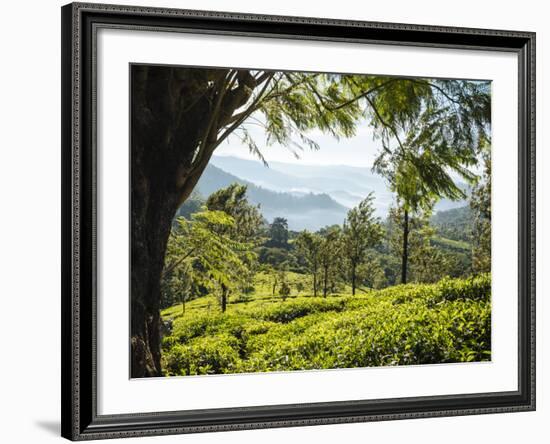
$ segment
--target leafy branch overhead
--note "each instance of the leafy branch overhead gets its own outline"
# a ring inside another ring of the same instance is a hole
[[[387,177],[404,161],[409,162],[425,180],[433,176],[433,170],[437,171],[438,181],[436,192],[449,197],[460,195],[461,190],[454,186],[447,171],[454,170],[470,181],[476,178],[466,169],[475,163],[481,145],[490,141],[488,128],[490,119],[490,83],[481,81],[443,80],[362,75],[223,69],[206,69],[196,70],[179,68],[165,74],[172,86],[170,103],[161,105],[173,110],[171,137],[192,123],[183,119],[189,112],[210,117],[198,124],[200,134],[192,156],[191,168],[180,172],[185,175],[203,170],[214,150],[232,134],[240,138],[256,156],[265,162],[260,143],[252,138],[249,130],[251,126],[258,125],[264,129],[267,145],[278,143],[293,151],[297,156],[303,148],[319,149],[318,145],[307,133],[312,130],[319,130],[337,138],[354,136],[359,125],[370,125],[383,146],[375,162],[375,169]],[[154,75],[153,67],[144,73]],[[150,108],[151,118],[155,115]]]
[[[403,183],[412,177],[418,177],[416,194],[431,194],[438,197],[464,198],[462,190],[455,185],[449,173],[454,171],[469,182],[474,182],[477,176],[467,169],[475,164],[484,145],[490,143],[490,83],[485,81],[433,80],[413,78],[393,78],[377,76],[324,74],[320,73],[276,73],[270,81],[271,85],[263,91],[263,97],[255,94],[246,112],[251,118],[238,128],[244,135],[242,139],[253,153],[263,160],[257,141],[252,140],[246,126],[261,125],[265,131],[267,144],[279,143],[295,152],[305,147],[319,149],[317,143],[306,134],[314,128],[338,138],[354,136],[359,125],[370,125],[373,129],[375,137],[381,141],[382,148],[374,164],[375,170],[389,179],[398,194],[411,194],[411,190],[402,190]]]

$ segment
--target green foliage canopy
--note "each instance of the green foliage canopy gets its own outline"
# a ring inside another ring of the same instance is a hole
[[[474,221],[472,237],[473,243],[473,267],[475,272],[490,272],[491,268],[491,166],[490,153],[487,149],[483,156],[484,168],[482,181],[478,185],[473,191],[470,204],[474,217]]]

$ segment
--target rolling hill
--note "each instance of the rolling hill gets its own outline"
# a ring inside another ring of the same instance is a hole
[[[302,195],[306,193],[327,194],[335,201],[348,208],[354,207],[370,193],[374,191],[376,213],[380,218],[385,218],[394,200],[394,195],[389,189],[386,180],[373,172],[370,168],[345,165],[314,165],[297,163],[275,162],[270,162],[268,167],[259,161],[246,159],[230,156],[212,156],[211,164],[233,175],[246,180],[265,189]],[[439,211],[464,206],[466,201],[451,201],[443,199],[435,205],[435,210]],[[468,185],[458,182],[459,186],[468,192]]]
[[[233,183],[247,184],[249,201],[258,207],[269,223],[276,217],[285,217],[288,221],[290,229],[299,231],[304,229],[317,230],[328,225],[342,224],[349,209],[355,206],[371,192],[374,192],[376,213],[381,219],[385,219],[394,200],[394,195],[388,188],[384,179],[372,172],[370,168],[341,165],[311,165],[294,163],[270,162],[268,167],[258,161],[228,156],[214,156],[197,184],[196,190],[205,198],[212,193]],[[466,205],[465,201],[454,202],[443,199],[435,205],[435,214]],[[465,184],[459,184],[463,189],[468,190]]]
[[[277,216],[285,217],[288,221],[290,230],[317,230],[327,225],[341,224],[345,218],[348,208],[337,202],[326,193],[299,193],[281,192],[268,189],[229,173],[215,166],[211,163],[206,168],[198,183],[196,188],[201,195],[207,197],[212,193],[233,183],[248,185],[247,194],[250,202],[260,206],[260,210],[264,217],[270,222]]]

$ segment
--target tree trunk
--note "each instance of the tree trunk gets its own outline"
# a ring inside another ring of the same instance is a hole
[[[132,351],[131,376],[135,378],[161,376],[160,325],[160,285],[167,243],[173,218],[179,206],[189,195],[203,170],[198,169],[192,176],[191,171],[193,158],[205,126],[191,113],[180,116],[189,123],[185,128],[180,128],[174,118],[177,104],[174,98],[178,94],[173,71],[137,65],[132,67],[131,199],[131,347]],[[189,179],[185,186],[180,185],[183,178]],[[206,116],[208,108],[203,105]]]
[[[222,313],[226,313],[227,303],[228,288],[223,284],[222,283],[221,304],[221,309]]]
[[[132,308],[131,325],[132,361],[132,377],[159,376],[161,371],[160,356],[160,284],[167,242],[171,226],[172,218],[177,208],[177,200],[173,197],[161,198],[158,190],[147,189],[147,194],[138,199],[132,199],[132,242],[131,265],[131,292]],[[137,190],[131,194],[136,197],[141,192]]]
[[[180,68],[165,66],[132,65],[131,70],[131,297],[131,346],[132,352],[131,377],[161,376],[160,345],[160,285],[167,243],[173,218],[178,208],[191,193],[208,163],[214,150],[222,140],[217,137],[231,123],[235,112],[247,103],[256,84],[253,76],[246,70]]]
[[[328,284],[328,267],[325,267],[324,269],[324,273],[323,292],[323,297],[327,298]]]
[[[356,267],[355,263],[352,264],[351,275],[352,292],[352,296],[355,296],[356,292]]]
[[[407,210],[404,211],[403,234],[403,238],[402,261],[402,272],[401,281],[403,284],[407,283],[407,276],[408,254],[408,247],[409,225],[409,215]]]
[[[317,297],[317,274],[315,273],[313,273],[313,283],[314,297]]]

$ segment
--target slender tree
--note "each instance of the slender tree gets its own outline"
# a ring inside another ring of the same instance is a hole
[[[374,215],[374,194],[371,192],[359,205],[349,211],[343,225],[343,251],[348,264],[348,272],[351,283],[352,291],[352,295],[355,295],[357,284],[357,269],[365,260],[367,250],[373,247],[379,243],[383,235],[382,227],[378,220]]]
[[[405,209],[399,205],[390,209],[388,220],[388,239],[390,251],[396,256],[400,258],[402,267],[401,283],[406,283],[410,281],[427,283],[435,282],[448,275],[452,274],[452,263],[456,264],[454,268],[460,267],[452,259],[439,248],[433,245],[433,241],[436,231],[430,222],[432,214],[430,209],[420,209],[409,213],[407,237],[407,243],[404,242],[403,222]],[[404,244],[408,245],[405,256],[404,252]]]
[[[431,210],[433,206],[434,199],[429,193],[424,196],[398,196],[397,201],[397,208],[390,216],[395,226],[400,227],[400,233],[396,233],[399,245],[394,246],[394,250],[400,255],[401,261],[401,283],[405,284],[408,280],[410,249],[411,237],[411,233],[417,233],[426,223],[426,215],[431,214]]]
[[[296,243],[298,251],[303,257],[307,266],[308,270],[311,275],[312,279],[313,293],[315,297],[317,296],[319,279],[318,275],[320,266],[320,253],[322,242],[322,238],[317,234],[305,230],[300,233],[296,239]]]
[[[222,211],[204,211],[193,214],[191,220],[179,217],[168,241],[166,266],[163,271],[163,280],[178,277],[189,280],[183,284],[188,290],[195,281],[215,292],[219,288],[222,292],[220,302],[222,312],[226,310],[227,302],[227,293],[231,290],[246,282],[250,267],[254,260],[253,244],[248,242],[236,240],[229,235],[235,228],[235,218]]]
[[[206,202],[206,207],[212,211],[222,211],[232,217],[235,222],[233,225],[221,225],[217,227],[219,229],[231,239],[237,242],[244,242],[251,243],[258,240],[262,221],[262,217],[257,207],[249,204],[246,195],[247,188],[245,185],[233,184],[212,194],[208,198]],[[221,292],[220,301],[222,312],[226,311],[231,286],[226,282],[225,275],[222,274],[220,282]],[[255,257],[248,251],[243,249],[243,260],[248,262],[247,269],[251,269],[254,264],[250,261]]]
[[[367,254],[364,262],[357,269],[358,280],[361,286],[364,286],[368,288],[373,288],[377,289],[385,287],[387,284],[387,280],[385,275],[383,266],[377,253],[375,250],[370,250]]]
[[[275,217],[269,228],[269,233],[270,239],[268,243],[269,246],[286,249],[289,247],[288,242],[289,235],[288,230],[288,222],[286,218],[280,217]]]
[[[376,136],[381,138],[383,149],[375,161],[373,169],[389,181],[391,189],[396,193],[403,211],[402,230],[401,282],[407,283],[409,248],[410,218],[412,213],[430,209],[435,201],[444,197],[454,200],[467,198],[464,191],[456,185],[451,173],[453,172],[472,184],[477,181],[477,176],[468,169],[477,164],[480,154],[490,143],[490,82],[448,82],[440,81],[432,84],[432,93],[429,100],[417,102],[417,96],[409,91],[403,91],[404,102],[412,101],[419,104],[415,113],[402,113],[398,111],[402,105],[383,99],[382,94],[369,100]],[[405,88],[425,87],[412,80]]]
[[[425,240],[422,235],[430,213],[430,207],[425,210],[421,207],[414,207],[408,206],[402,201],[397,199],[396,206],[391,208],[389,212],[388,219],[389,226],[388,229],[389,234],[388,237],[390,251],[398,257],[401,265],[400,283],[406,284],[409,280],[409,267],[410,257],[416,253]]]
[[[321,230],[319,232],[321,236],[319,248],[319,266],[321,270],[321,277],[323,297],[327,296],[329,291],[337,277],[338,271],[338,267],[341,261],[342,245],[342,234],[339,226],[335,225]]]

